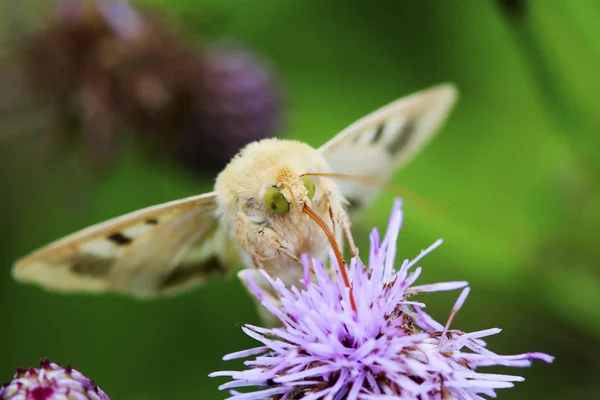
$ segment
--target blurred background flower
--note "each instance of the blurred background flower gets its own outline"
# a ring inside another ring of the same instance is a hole
[[[19,369],[15,374],[12,380],[4,384],[0,389],[0,399],[5,400],[49,400],[68,399],[111,400],[94,382],[86,377],[78,371],[69,366],[64,369],[61,365],[45,360],[41,360],[39,368]]]
[[[427,281],[469,280],[473,288],[467,306],[454,322],[467,332],[500,325],[504,333],[490,339],[490,346],[500,353],[523,352],[533,348],[557,356],[554,364],[520,371],[528,382],[498,397],[560,399],[573,397],[594,398],[600,389],[596,371],[600,370],[600,248],[596,243],[600,232],[600,157],[596,154],[600,144],[600,114],[596,113],[600,83],[596,76],[600,65],[600,31],[597,22],[600,11],[594,2],[525,2],[519,21],[535,37],[535,49],[522,46],[512,24],[496,0],[453,2],[427,0],[416,2],[349,0],[343,3],[330,0],[305,0],[301,2],[213,0],[141,0],[130,3],[169,21],[183,21],[186,41],[202,49],[206,43],[203,25],[196,22],[207,7],[225,19],[218,36],[235,38],[272,63],[285,88],[290,122],[282,134],[318,146],[355,119],[400,96],[440,82],[454,81],[462,95],[440,136],[393,181],[427,199],[446,206],[444,213],[427,213],[418,202],[406,203],[407,225],[401,237],[401,254],[418,253],[422,244],[444,236],[444,251],[431,254],[422,278]],[[88,215],[73,215],[77,209],[67,199],[79,190],[62,176],[77,170],[69,163],[53,172],[40,162],[26,139],[13,139],[0,146],[0,219],[2,225],[0,290],[3,324],[21,329],[2,330],[3,343],[0,376],[9,376],[24,360],[44,354],[57,361],[69,360],[103,383],[103,388],[116,398],[170,398],[223,398],[206,374],[219,369],[233,368],[233,362],[215,363],[223,354],[252,346],[252,341],[239,336],[239,324],[260,322],[239,281],[217,281],[189,294],[147,304],[116,296],[61,296],[15,284],[10,277],[10,263],[30,250],[87,225],[149,205],[210,190],[213,178],[195,180],[165,162],[150,162],[136,146],[124,145],[110,173],[93,185],[93,200]],[[384,226],[393,196],[387,193],[354,222],[359,247],[369,244],[364,227]],[[28,4],[17,15],[22,24],[44,27],[47,20],[35,21],[37,7],[47,3],[41,0],[5,1],[2,6]],[[423,299],[434,319],[444,320],[450,299],[441,294]],[[544,76],[560,91],[551,97],[540,79],[541,67],[552,69]],[[0,104],[16,104],[9,97],[14,91],[0,91]],[[39,326],[69,327],[68,337],[58,328],[39,333]],[[534,52],[542,61],[533,64],[529,58]],[[2,134],[13,132],[0,122]],[[12,74],[0,76],[4,83]]]
[[[3,88],[14,93],[5,104],[4,115],[29,108],[30,113],[44,109],[48,114],[39,128],[44,149],[65,157],[64,143],[70,139],[79,144],[74,153],[80,154],[84,165],[95,170],[102,170],[116,163],[124,133],[133,133],[139,143],[152,150],[153,155],[168,156],[171,160],[201,174],[219,172],[244,144],[279,133],[281,118],[281,96],[272,69],[242,45],[222,44],[206,35],[202,43],[192,44],[167,18],[149,10],[133,7],[127,0],[57,0],[45,26],[20,35],[15,34],[6,52],[4,64],[11,65],[19,74],[21,85]],[[9,137],[17,135],[21,125],[28,122],[27,114],[4,119],[3,133]],[[14,11],[8,18],[23,18]],[[22,105],[15,102],[21,93]]]

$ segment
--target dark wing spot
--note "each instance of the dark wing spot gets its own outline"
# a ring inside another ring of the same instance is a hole
[[[154,218],[150,218],[145,221],[146,224],[153,225],[157,225],[158,223],[158,219]]]
[[[400,131],[395,136],[393,140],[388,144],[387,149],[388,153],[392,156],[396,156],[398,152],[402,150],[404,147],[410,140],[415,133],[417,125],[415,119],[409,119],[402,127]]]
[[[168,289],[172,287],[177,286],[197,276],[204,278],[208,278],[213,275],[218,274],[225,274],[226,269],[216,257],[212,257],[197,263],[188,263],[180,265],[168,275],[164,277],[163,281],[159,283],[158,288],[161,289]]]
[[[381,138],[384,130],[385,128],[385,124],[381,124],[377,129],[371,141],[372,144],[376,144]]]
[[[71,260],[71,265],[70,269],[73,273],[81,275],[87,275],[97,277],[106,276],[111,268],[113,261],[112,259],[104,258],[88,254],[75,255]]]
[[[117,232],[108,236],[107,238],[114,243],[120,246],[124,246],[129,244],[134,240],[121,233],[122,232]]]

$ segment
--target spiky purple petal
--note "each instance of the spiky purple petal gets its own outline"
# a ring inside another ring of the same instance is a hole
[[[498,355],[485,348],[486,344],[481,338],[500,333],[497,328],[468,333],[449,328],[451,322],[466,300],[470,290],[467,282],[450,282],[412,286],[420,273],[420,267],[411,270],[421,258],[440,245],[440,239],[411,261],[407,260],[395,271],[396,241],[402,222],[401,201],[396,201],[387,233],[380,245],[378,231],[372,233],[368,268],[357,259],[352,260],[350,273],[352,290],[357,306],[355,311],[349,301],[348,289],[344,285],[336,261],[332,258],[337,275],[333,281],[319,260],[312,260],[316,280],[301,279],[300,286],[304,289],[288,288],[262,272],[281,297],[281,310],[257,291],[263,305],[282,322],[282,327],[269,329],[248,325],[243,328],[245,333],[261,343],[261,347],[230,354],[223,359],[256,357],[245,362],[247,370],[217,372],[208,376],[230,376],[232,381],[220,386],[220,390],[250,386],[254,391],[247,393],[231,391],[231,399],[374,399],[446,399],[480,399],[482,395],[494,397],[496,389],[508,388],[525,379],[517,376],[475,372],[478,367],[501,365],[515,367],[528,367],[535,358],[551,363],[554,357],[541,353],[529,353],[511,356]],[[422,310],[424,304],[411,300],[417,292],[445,291],[462,289],[445,325],[440,324]],[[307,276],[311,264],[303,258]]]

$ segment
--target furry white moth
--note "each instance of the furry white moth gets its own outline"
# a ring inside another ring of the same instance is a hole
[[[457,92],[452,84],[443,84],[400,99],[357,121],[318,149],[295,140],[267,139],[249,144],[238,153],[218,176],[213,192],[203,194],[143,209],[88,228],[55,242],[17,261],[13,270],[14,277],[21,281],[34,283],[52,291],[119,292],[139,297],[153,297],[194,287],[204,282],[212,274],[233,271],[241,264],[250,269],[263,268],[287,284],[295,284],[303,271],[298,259],[304,253],[324,260],[330,248],[325,232],[307,213],[307,209],[321,219],[333,233],[340,249],[345,241],[353,248],[347,205],[356,209],[365,208],[377,193],[379,189],[310,173],[333,173],[385,179],[412,159],[437,132],[456,100]]]

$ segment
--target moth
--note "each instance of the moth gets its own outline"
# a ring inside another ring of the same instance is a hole
[[[355,181],[334,179],[336,174],[386,179],[412,159],[432,138],[446,118],[457,97],[457,91],[452,84],[442,84],[397,100],[350,125],[318,149],[300,141],[271,138],[251,143],[242,149],[216,178],[215,191],[150,207],[95,225],[50,244],[17,261],[12,273],[18,281],[37,284],[53,292],[119,292],[142,298],[150,298],[183,291],[200,285],[214,274],[226,274],[236,270],[241,263],[262,286],[258,270],[262,268],[288,285],[296,284],[302,276],[301,254],[324,260],[332,246],[326,231],[331,233],[340,249],[346,244],[355,249],[350,230],[350,215],[368,206],[378,193],[378,187],[367,187]],[[242,270],[238,275],[248,285],[247,276]]]

